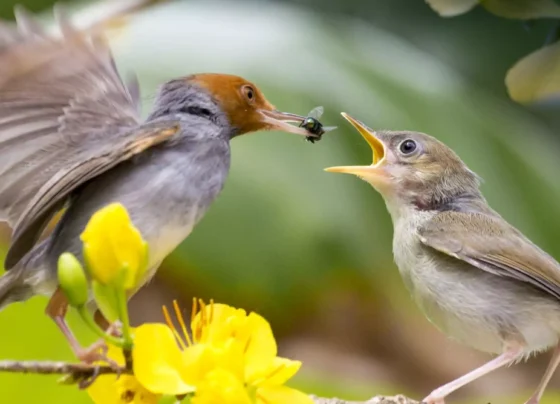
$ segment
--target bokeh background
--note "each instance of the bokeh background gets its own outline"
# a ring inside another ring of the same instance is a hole
[[[454,19],[443,19],[421,0],[298,0],[238,1],[184,0],[159,4],[128,18],[127,24],[110,38],[122,74],[137,73],[147,110],[160,83],[176,76],[208,71],[239,74],[257,83],[278,108],[304,114],[317,105],[325,106],[324,124],[340,126],[314,146],[293,135],[264,133],[241,137],[233,142],[233,165],[227,187],[196,230],[163,265],[155,280],[131,301],[133,322],[162,321],[160,306],[178,298],[187,307],[193,295],[261,312],[272,323],[282,354],[302,360],[305,366],[293,384],[317,395],[363,400],[376,394],[404,393],[420,398],[439,385],[483,363],[490,358],[449,340],[430,325],[411,301],[393,264],[391,250],[392,226],[381,197],[366,184],[352,177],[325,173],[322,168],[332,165],[370,163],[371,150],[338,114],[347,111],[375,128],[418,130],[432,134],[451,146],[485,181],[482,190],[493,207],[552,255],[560,259],[560,177],[560,147],[558,103],[524,107],[509,99],[503,82],[507,69],[519,59],[543,45],[550,28],[550,20],[528,26],[519,21],[500,18],[480,8]],[[43,314],[46,299],[38,298],[12,306],[0,313],[0,359],[73,359],[68,348],[54,325]],[[452,403],[521,403],[530,395],[544,371],[549,354],[510,368],[500,370],[460,390],[448,400]],[[74,388],[55,385],[55,378],[0,374],[0,401],[24,403],[89,403],[88,397]],[[49,20],[52,0],[1,0],[1,18],[12,19],[12,6],[19,2]],[[560,398],[560,374],[556,375],[543,403],[557,403]],[[81,7],[92,3],[68,2],[70,9],[88,16]],[[9,243],[9,228],[3,227],[0,232],[3,249]],[[80,331],[80,324],[74,316],[72,324]],[[79,332],[86,341],[92,336]]]

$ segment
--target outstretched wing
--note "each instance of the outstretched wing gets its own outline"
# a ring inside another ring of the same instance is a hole
[[[149,148],[171,139],[179,130],[179,123],[175,121],[162,121],[147,124],[139,128],[135,128],[129,132],[121,135],[116,143],[106,142],[96,149],[98,153],[91,153],[89,157],[77,160],[76,162],[61,169],[42,186],[23,212],[15,227],[11,245],[5,260],[6,269],[12,268],[32,247],[36,242],[42,231],[56,211],[60,209],[64,203],[74,190],[91,179],[98,176],[120,163],[144,151]]]
[[[450,212],[440,213],[427,223],[419,228],[418,232],[421,242],[427,246],[457,259],[462,260],[480,269],[491,273],[497,276],[509,277],[532,285],[555,297],[560,299],[560,264],[539,248],[532,243],[519,232],[500,218],[480,213]],[[464,242],[464,233],[469,233],[468,243]]]
[[[20,9],[16,14],[17,26],[0,23],[0,220],[6,220],[13,226],[20,220],[24,211],[29,211],[28,205],[44,185],[60,174],[61,168],[75,165],[78,161],[87,157],[90,148],[99,143],[117,142],[129,128],[136,127],[140,121],[138,96],[133,97],[119,76],[109,49],[99,33],[77,31],[62,14],[57,16],[61,35],[50,35],[36,22]]]

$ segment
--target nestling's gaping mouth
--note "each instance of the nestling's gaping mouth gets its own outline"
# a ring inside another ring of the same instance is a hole
[[[384,159],[385,155],[385,147],[381,141],[375,136],[375,131],[373,131],[360,121],[354,118],[343,112],[342,111],[341,115],[354,126],[372,148],[373,156],[372,166],[378,166],[380,162]]]
[[[343,112],[341,115],[353,125],[369,144],[373,153],[373,160],[371,165],[367,166],[341,166],[326,168],[325,171],[331,172],[346,173],[353,174],[362,177],[381,177],[383,174],[380,169],[385,157],[385,146],[375,135],[375,131],[368,128],[365,124]]]

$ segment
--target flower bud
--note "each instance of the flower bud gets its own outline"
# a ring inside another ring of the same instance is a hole
[[[147,263],[148,246],[132,223],[125,207],[119,203],[112,203],[96,212],[91,218],[81,236],[83,243],[83,251],[88,270],[93,278],[101,284],[127,290],[136,288],[146,269]]]
[[[88,301],[88,282],[81,264],[73,254],[67,252],[60,255],[58,262],[58,280],[61,288],[67,298],[70,305],[76,307],[81,307]]]

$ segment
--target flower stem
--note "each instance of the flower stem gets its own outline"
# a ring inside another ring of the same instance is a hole
[[[119,318],[122,324],[123,344],[123,349],[130,350],[132,349],[133,342],[131,334],[130,325],[129,315],[127,305],[126,293],[124,289],[119,289],[115,291],[116,293],[116,297],[118,308]]]
[[[125,358],[126,368],[128,369],[132,369],[132,353],[133,341],[131,333],[129,315],[127,305],[126,291],[123,287],[119,289],[115,290],[117,306],[117,309],[122,326],[123,345],[122,343],[123,354]]]
[[[106,341],[116,346],[121,347],[124,345],[122,340],[106,333],[96,324],[93,318],[89,312],[84,305],[80,306],[77,309],[80,316],[83,320],[93,332],[102,338]]]

